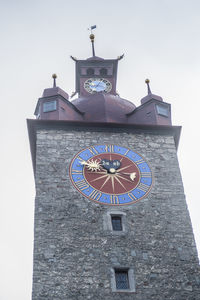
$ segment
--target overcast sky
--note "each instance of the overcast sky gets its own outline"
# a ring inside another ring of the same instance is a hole
[[[0,228],[0,300],[31,300],[32,267],[33,224],[34,198],[35,193],[31,159],[26,124],[26,118],[32,118],[37,101],[44,89],[52,86],[51,74],[56,73],[58,77],[56,84],[70,94],[74,91],[75,86],[74,75],[74,62],[69,58],[70,54],[82,60],[92,55],[87,28],[91,25],[97,24],[96,34],[96,55],[106,58],[115,58],[125,52],[125,58],[119,62],[117,89],[121,97],[133,101],[136,106],[140,105],[140,99],[146,95],[145,79],[150,78],[152,92],[163,97],[164,101],[171,103],[172,109],[173,125],[183,125],[178,153],[185,191],[192,221],[196,240],[200,252],[200,223],[199,174],[200,162],[199,121],[200,99],[199,83],[200,77],[200,0],[116,0],[86,1],[76,0],[72,1],[64,0],[17,0],[0,0],[0,33],[1,38],[0,57],[0,82],[1,122],[0,130],[1,140],[0,155],[1,159]]]

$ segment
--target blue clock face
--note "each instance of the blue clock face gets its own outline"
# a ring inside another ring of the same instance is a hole
[[[84,87],[86,90],[88,92],[93,94],[94,93],[103,92],[103,91],[107,93],[111,91],[112,87],[112,85],[110,81],[104,78],[90,78],[84,82]]]
[[[95,145],[80,151],[73,159],[70,165],[70,179],[77,190],[86,197],[101,204],[112,205],[128,205],[136,202],[147,196],[152,186],[152,173],[150,167],[141,155],[127,148],[115,145]]]

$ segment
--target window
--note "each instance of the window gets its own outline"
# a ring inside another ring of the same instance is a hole
[[[124,290],[129,289],[129,285],[128,270],[116,269],[115,270],[116,289],[119,290]]]
[[[43,112],[48,112],[57,110],[56,109],[56,100],[52,101],[44,102],[43,105]]]
[[[134,273],[133,268],[131,268],[124,266],[121,267],[111,268],[111,286],[112,292],[119,292],[134,293],[135,291],[135,286]]]
[[[87,71],[87,75],[94,75],[94,69],[92,68],[88,68]]]
[[[169,113],[169,108],[166,106],[160,105],[156,105],[157,112],[158,114],[163,116],[168,117]]]
[[[101,70],[100,68],[100,75],[105,76],[103,75],[107,75],[107,69],[106,68],[102,68]]]
[[[111,218],[112,225],[112,229],[115,231],[122,231],[122,216],[112,215]]]
[[[104,230],[108,230],[113,235],[126,235],[127,233],[128,226],[127,221],[126,214],[124,211],[120,210],[116,210],[116,208],[112,208],[104,214],[103,219],[103,224]]]

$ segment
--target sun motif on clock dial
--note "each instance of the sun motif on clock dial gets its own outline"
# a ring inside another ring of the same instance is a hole
[[[147,195],[151,188],[152,184],[152,175],[151,170],[147,162],[137,153],[127,148],[115,145],[97,145],[82,150],[72,160],[70,167],[70,177],[72,182],[79,192],[88,198],[102,204],[118,205],[131,204],[141,199]]]

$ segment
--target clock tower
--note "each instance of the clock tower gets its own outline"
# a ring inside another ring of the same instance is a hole
[[[38,100],[35,111],[36,120],[28,120],[28,128],[36,187],[35,210],[33,283],[32,299],[65,300],[101,299],[132,300],[168,299],[179,300],[200,299],[200,274],[198,258],[189,215],[185,199],[177,156],[177,149],[181,130],[181,126],[171,126],[171,106],[160,97],[151,92],[149,80],[146,80],[147,88],[147,95],[141,99],[141,105],[137,107],[131,102],[120,97],[116,91],[118,61],[122,59],[123,55],[115,59],[104,59],[96,56],[94,49],[94,35],[90,34],[93,56],[83,61],[70,57],[75,61],[76,79],[76,89],[73,97],[77,93],[79,97],[71,101],[67,93],[56,85],[56,74],[53,75],[53,87],[44,90],[42,97]]]

